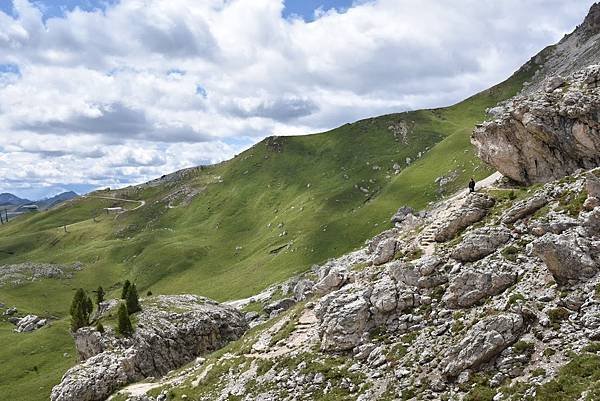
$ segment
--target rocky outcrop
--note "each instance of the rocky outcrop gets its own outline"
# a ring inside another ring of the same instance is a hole
[[[487,298],[501,293],[517,281],[517,274],[511,271],[510,267],[504,269],[497,264],[493,264],[484,271],[472,269],[467,270],[460,273],[451,280],[447,290],[443,297],[443,301],[447,307],[453,309],[470,307]],[[481,270],[484,267],[479,266]]]
[[[16,326],[15,331],[20,333],[25,332],[30,332],[39,329],[47,324],[47,319],[34,315],[28,315],[22,318],[21,318],[16,322]]]
[[[354,348],[359,342],[366,329],[369,315],[369,304],[367,294],[359,287],[348,285],[342,289],[327,295],[319,302],[315,308],[315,314],[321,322],[321,349],[324,351],[342,351]]]
[[[497,227],[485,227],[473,231],[463,238],[462,242],[453,249],[451,256],[455,259],[464,262],[473,262],[493,253],[502,245],[506,244],[511,237],[510,231],[502,226]]]
[[[487,163],[493,166],[504,175],[518,182],[526,184],[551,181],[573,173],[579,169],[589,169],[600,165],[600,65],[593,65],[575,73],[565,80],[551,78],[547,83],[545,89],[539,89],[527,97],[520,96],[507,103],[503,114],[494,120],[480,125],[474,130],[471,140],[476,147],[478,156]]]
[[[143,304],[144,309],[138,316],[137,328],[132,338],[117,338],[110,332],[102,334],[88,328],[83,329],[76,334],[76,344],[81,355],[85,361],[67,371],[63,377],[61,383],[52,389],[51,401],[95,401],[104,400],[118,388],[128,383],[151,376],[161,376],[204,353],[213,351],[238,338],[246,331],[247,325],[241,313],[231,308],[216,303],[207,299],[191,295],[179,296],[161,296],[147,300]]]
[[[468,198],[460,209],[453,211],[443,223],[435,234],[435,241],[440,242],[444,242],[452,239],[462,230],[476,222],[480,221],[487,215],[488,211],[495,203],[494,199],[486,195],[477,193],[472,193]]]
[[[83,269],[83,264],[79,262],[69,265],[63,265],[44,263],[25,262],[25,263],[6,265],[0,266],[0,288],[7,285],[15,286],[34,281],[46,278],[59,279],[71,279],[74,273]]]
[[[476,368],[484,363],[488,362],[509,346],[516,342],[526,329],[527,325],[525,318],[522,314],[512,313],[506,313],[487,318],[474,325],[460,342],[449,350],[442,364],[444,367],[442,372],[445,377],[450,379],[455,378],[458,374],[467,369]]]
[[[600,266],[598,258],[600,250],[600,242],[580,237],[576,232],[570,232],[558,235],[549,233],[536,240],[533,244],[533,250],[537,256],[541,258],[553,276],[557,283],[562,284],[588,279],[596,275]]]

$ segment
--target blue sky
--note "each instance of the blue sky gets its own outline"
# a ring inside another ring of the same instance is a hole
[[[0,0],[0,191],[32,198],[54,194],[68,188],[83,192],[89,188],[116,187],[140,183],[186,167],[224,161],[270,135],[292,135],[318,133],[363,118],[415,109],[439,107],[452,104],[506,79],[528,59],[575,28],[583,19],[594,0],[141,0]],[[88,12],[111,8],[109,13]],[[78,6],[82,13],[68,13]]]
[[[302,16],[305,20],[310,21],[314,19],[314,11],[320,8],[324,10],[328,10],[333,8],[341,11],[345,10],[352,6],[354,0],[286,0],[283,15],[288,18],[293,15]],[[118,2],[120,0],[38,0],[34,2],[39,5],[44,14],[44,18],[58,17],[62,16],[66,10],[70,11],[76,7],[88,11],[96,9],[104,9],[112,3]],[[8,14],[13,14],[12,0],[0,0],[0,10]]]

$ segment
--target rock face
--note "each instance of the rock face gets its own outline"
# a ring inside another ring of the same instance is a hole
[[[595,276],[598,272],[600,265],[598,258],[600,250],[600,242],[596,241],[593,242],[585,238],[580,237],[577,233],[571,232],[558,235],[549,233],[538,239],[533,244],[533,250],[544,262],[554,277],[557,283],[561,284],[588,279]]]
[[[476,261],[496,251],[500,246],[505,244],[511,238],[511,234],[509,230],[502,226],[497,227],[486,227],[475,230],[465,237],[461,243],[454,249],[451,255],[454,259],[465,262],[471,262]]]
[[[215,350],[240,337],[247,330],[247,325],[241,313],[231,308],[220,305],[207,299],[190,295],[160,296],[143,302],[143,310],[138,316],[138,323],[134,336],[129,339],[116,338],[110,333],[101,334],[92,329],[86,328],[76,334],[76,344],[81,355],[85,361],[67,371],[63,377],[61,383],[52,389],[51,401],[95,401],[104,400],[118,388],[128,383],[151,376],[155,377],[160,376],[192,360],[201,354]]]
[[[523,315],[514,313],[508,313],[491,317],[483,320],[472,327],[464,338],[454,347],[450,349],[446,357],[442,363],[445,367],[442,372],[445,377],[449,378],[453,378],[466,369],[474,368],[484,363],[489,361],[513,343],[516,342],[526,329],[526,323]]]
[[[474,223],[479,221],[487,215],[488,211],[495,203],[494,199],[483,194],[473,193],[468,198],[461,209],[453,212],[441,226],[434,236],[436,242],[444,242],[452,239],[462,230]]]
[[[528,184],[553,180],[573,173],[580,168],[589,169],[600,165],[600,71],[600,65],[593,65],[574,73],[560,85],[561,80],[552,78],[547,82],[546,89],[539,89],[529,96],[517,97],[507,104],[505,111],[501,116],[476,128],[470,141],[476,146],[478,156],[503,174],[520,183]]]

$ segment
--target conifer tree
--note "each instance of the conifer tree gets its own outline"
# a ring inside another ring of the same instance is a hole
[[[133,328],[130,320],[128,311],[127,306],[123,303],[121,303],[118,310],[118,321],[117,332],[121,335],[126,337],[130,337],[133,333]]]
[[[89,317],[93,308],[91,299],[87,295],[85,291],[80,287],[76,292],[73,299],[70,309],[71,321],[71,330],[74,332],[81,328],[89,325]]]
[[[99,286],[96,292],[96,299],[97,305],[100,305],[104,300],[105,292],[101,285]]]
[[[137,289],[135,284],[131,284],[128,291],[126,299],[127,308],[129,312],[129,314],[132,314],[138,312],[142,310],[139,301]]]
[[[127,279],[124,283],[122,290],[121,299],[127,299],[127,294],[131,285],[130,281],[128,280]]]
[[[101,333],[104,333],[105,331],[104,327],[101,322],[98,322],[96,325],[96,330]]]

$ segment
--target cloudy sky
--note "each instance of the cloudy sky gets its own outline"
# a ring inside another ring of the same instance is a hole
[[[418,108],[449,105],[506,78],[540,49],[555,42],[581,22],[593,0],[579,0],[223,0],[0,0],[0,190],[35,199],[71,188],[80,192],[103,186],[119,186],[141,182],[184,167],[223,161],[267,136],[314,133],[365,117]]]

